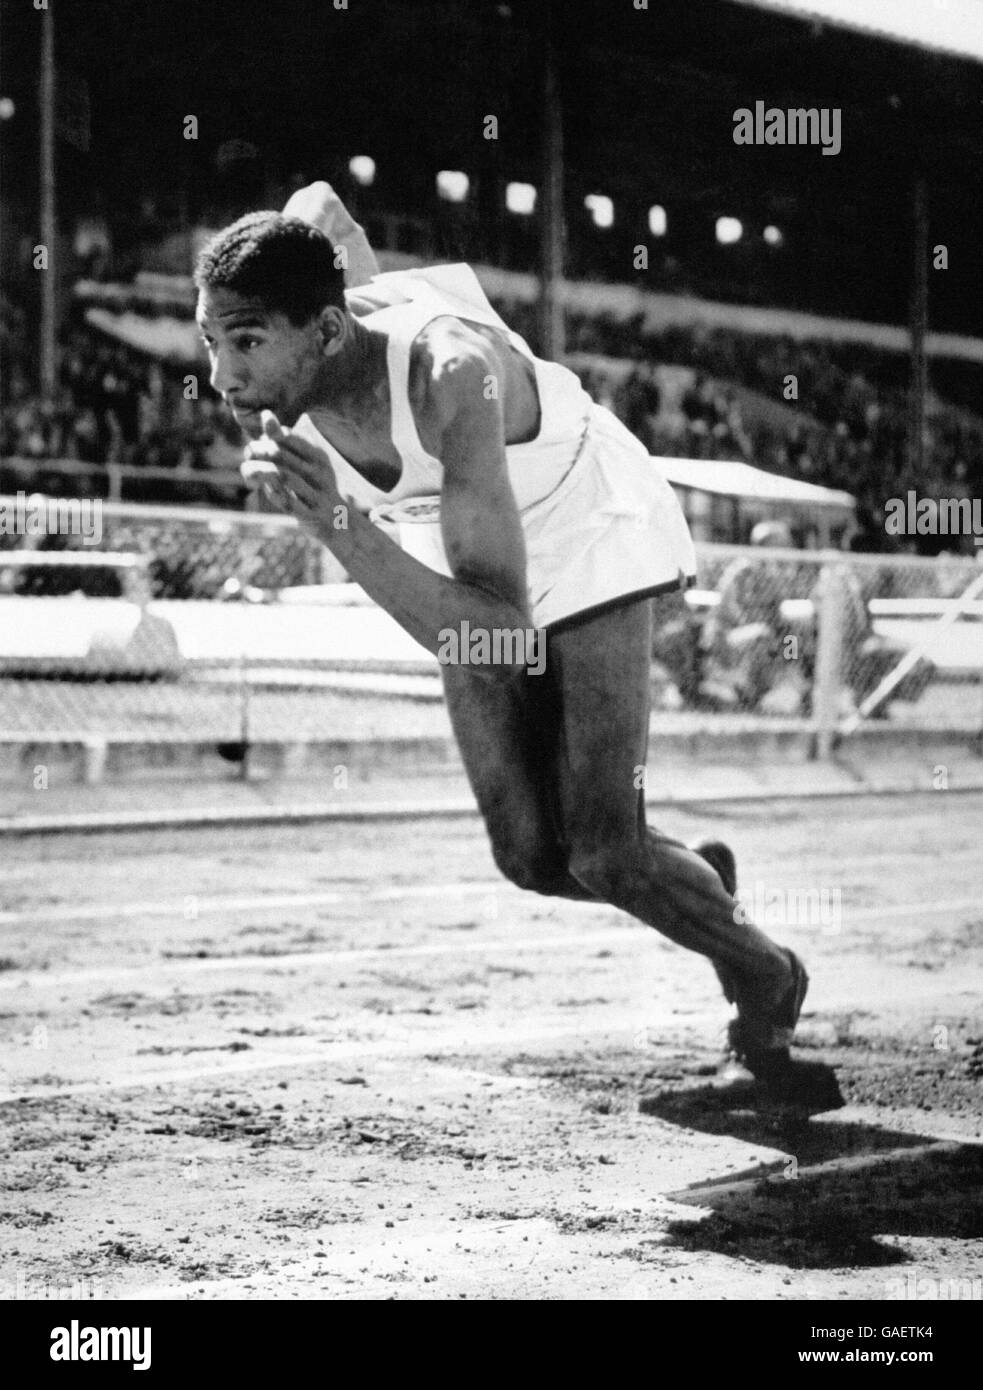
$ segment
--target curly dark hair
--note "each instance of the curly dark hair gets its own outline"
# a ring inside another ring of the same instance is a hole
[[[281,311],[298,328],[315,316],[327,305],[344,308],[344,271],[335,264],[335,248],[324,234],[299,218],[287,217],[272,210],[246,214],[211,238],[201,251],[193,274],[196,288],[225,289],[261,300],[270,311]]]

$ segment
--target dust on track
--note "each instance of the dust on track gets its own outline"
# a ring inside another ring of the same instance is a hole
[[[712,823],[738,850],[743,885],[839,890],[842,928],[764,925],[806,957],[814,980],[799,1034],[803,1055],[837,1066],[848,1108],[815,1118],[723,1108],[705,1093],[727,1015],[707,966],[610,909],[550,902],[499,882],[478,825],[461,822],[154,833],[23,841],[0,875],[0,1029],[5,1143],[0,1228],[6,1297],[35,1297],[66,1288],[112,1297],[233,1298],[774,1298],[958,1296],[983,1293],[983,1169],[981,1139],[983,911],[978,884],[982,796],[727,808]],[[710,829],[709,817],[676,812],[664,824],[685,838]]]

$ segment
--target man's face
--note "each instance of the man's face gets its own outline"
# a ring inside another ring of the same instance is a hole
[[[196,318],[209,355],[211,385],[230,407],[238,424],[253,439],[261,434],[260,411],[270,409],[284,426],[291,427],[315,399],[317,381],[323,364],[321,337],[315,319],[300,327],[294,326],[283,312],[269,310],[261,302],[226,289],[205,289],[200,290]]]

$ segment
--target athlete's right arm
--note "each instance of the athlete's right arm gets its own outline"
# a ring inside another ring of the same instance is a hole
[[[247,446],[247,472],[272,465],[288,489],[282,498],[303,526],[329,548],[352,578],[416,640],[441,660],[451,638],[463,641],[464,627],[489,635],[531,628],[526,589],[525,546],[519,514],[508,478],[501,403],[484,389],[494,365],[479,337],[462,329],[441,351],[424,353],[420,366],[420,413],[444,470],[440,522],[452,578],[434,571],[410,555],[341,495],[326,452],[270,420],[264,424],[264,437]],[[524,665],[515,652],[511,661],[473,665],[474,673],[493,681],[509,681]]]
[[[345,285],[350,288],[367,284],[372,277],[381,271],[364,229],[353,218],[333,188],[326,181],[318,181],[295,192],[282,210],[285,216],[297,217],[315,227],[326,235],[336,249],[343,248],[346,256]]]

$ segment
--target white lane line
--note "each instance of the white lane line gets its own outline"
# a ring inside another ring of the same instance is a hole
[[[479,813],[472,797],[440,801],[363,803],[359,805],[311,804],[256,807],[178,808],[137,811],[94,812],[45,816],[0,816],[0,837],[78,833],[211,829],[320,824],[365,824],[433,819],[479,820]],[[930,797],[934,794],[920,786],[871,787],[863,783],[831,787],[789,789],[710,787],[703,792],[673,795],[668,791],[647,797],[645,806],[670,810],[717,805],[808,803],[816,801]],[[983,791],[981,783],[950,787],[949,796],[979,796]],[[64,741],[56,731],[48,741]]]
[[[459,882],[447,884],[413,884],[385,889],[344,891],[336,890],[303,893],[291,892],[278,894],[260,893],[248,895],[224,894],[200,895],[191,892],[178,898],[126,903],[67,904],[36,909],[0,912],[0,926],[40,922],[108,921],[150,916],[185,918],[193,907],[193,920],[208,912],[247,912],[325,906],[372,901],[397,901],[403,898],[439,898],[453,893],[467,896],[499,890],[519,892],[502,879],[485,882]]]
[[[0,974],[0,992],[21,989],[65,989],[115,981],[127,982],[151,975],[156,981],[171,972],[199,974],[255,970],[279,971],[401,958],[422,958],[517,951],[560,950],[596,944],[610,944],[651,938],[653,929],[638,923],[618,909],[606,904],[563,902],[564,915],[571,909],[619,917],[622,925],[593,932],[568,931],[556,936],[483,941],[475,940],[401,946],[388,944],[376,947],[278,954],[258,953],[233,956],[162,958],[130,966],[109,965],[62,972],[13,970]],[[891,921],[899,917],[939,915],[981,910],[978,897],[938,902],[897,904],[882,908],[846,910],[845,935],[853,922]],[[415,896],[444,896],[456,890],[487,892],[489,885],[453,885],[423,886],[413,892]],[[402,896],[398,890],[387,890],[377,898]]]
[[[368,1058],[389,1057],[400,1061],[412,1057],[430,1058],[445,1053],[469,1055],[482,1050],[503,1047],[507,1049],[567,1039],[581,1048],[585,1039],[604,1037],[623,1040],[623,1046],[630,1046],[636,1032],[626,1028],[620,1011],[609,1023],[579,1027],[566,1021],[552,1027],[543,1025],[520,1027],[507,1020],[496,1029],[457,1028],[451,1036],[446,1030],[428,1035],[336,1044],[323,1042],[318,1050],[310,1049],[264,1055],[236,1054],[210,1064],[133,1072],[105,1080],[15,1086],[0,1092],[0,1106],[18,1101],[183,1085],[211,1078],[217,1081],[293,1068],[327,1068]],[[695,1012],[682,1019],[673,1016],[672,1026],[719,1027],[720,1010],[704,1015]]]
[[[970,911],[977,911],[983,914],[983,898],[978,894],[972,897],[930,902],[894,904],[885,907],[865,908],[843,908],[845,928],[849,931],[849,924],[854,921],[868,921],[889,920],[895,917],[906,917],[920,915],[938,915]]]
[[[836,858],[836,875],[841,881],[855,873],[866,872],[888,866],[901,865],[913,869],[929,866],[929,856],[923,854],[924,865],[915,858],[913,851],[893,851],[841,857]],[[0,869],[0,886],[7,884],[35,884],[42,866],[52,873],[55,868],[79,868],[79,860],[70,858],[21,864]],[[769,878],[769,861],[746,858],[740,864],[742,875],[750,881]],[[822,878],[825,871],[823,866],[810,863],[803,868],[803,875],[811,879]],[[974,867],[979,857],[975,846],[969,846],[963,852],[967,864]],[[803,858],[810,852],[808,846],[791,851],[796,857]],[[958,862],[958,855],[950,852],[947,856],[947,866]],[[511,887],[503,877],[494,881],[497,886]]]
[[[627,921],[624,926],[589,932],[568,931],[560,935],[528,938],[457,941],[407,946],[388,946],[283,954],[254,954],[232,957],[167,959],[134,966],[104,966],[57,973],[47,971],[25,972],[6,972],[0,976],[0,990],[28,987],[35,989],[61,989],[111,981],[127,981],[147,975],[157,980],[171,972],[200,973],[263,969],[276,973],[284,970],[320,966],[337,966],[366,961],[382,964],[395,958],[421,958],[475,954],[564,949],[573,941],[579,946],[605,945],[652,938],[652,929]]]
[[[262,912],[377,902],[441,899],[503,893],[517,899],[529,896],[504,879],[486,881],[399,885],[383,889],[241,894],[186,894],[178,898],[125,903],[67,904],[0,912],[0,927],[45,923],[106,922],[148,917],[178,918],[193,921],[209,913]],[[845,916],[854,921],[885,920],[895,916],[910,916],[920,913],[936,915],[975,909],[983,905],[978,896],[920,903],[889,904],[882,907],[845,909]],[[575,908],[594,910],[606,908],[607,904],[549,899],[561,904],[564,912]],[[764,881],[778,892],[790,891],[791,886],[765,875],[754,878],[753,883]],[[801,879],[814,880],[812,872],[800,875],[796,890],[802,892]],[[831,876],[822,875],[824,883]]]

